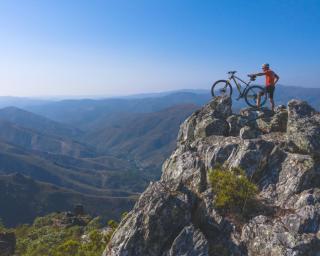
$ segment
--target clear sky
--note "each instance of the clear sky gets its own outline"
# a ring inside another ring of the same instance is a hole
[[[225,73],[229,70],[238,70],[240,76],[260,70],[261,63],[268,62],[279,75],[282,84],[312,87],[320,87],[320,0],[207,0],[126,0],[83,1],[79,0],[0,0],[0,95],[30,96],[61,95],[114,95],[162,91],[186,88],[209,88],[214,80],[226,77]]]

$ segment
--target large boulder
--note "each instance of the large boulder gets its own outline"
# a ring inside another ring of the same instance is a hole
[[[243,227],[242,231],[241,240],[245,243],[248,250],[248,255],[259,255],[286,256],[304,255],[302,256],[315,256],[319,255],[320,249],[320,241],[315,233],[308,233],[298,232],[288,228],[290,225],[298,227],[302,226],[305,218],[301,215],[298,214],[286,215],[282,218],[276,219],[269,218],[261,215],[256,217]],[[290,217],[292,221],[289,223],[285,223]]]
[[[261,131],[262,133],[279,132],[286,132],[287,126],[288,113],[285,106],[281,105],[276,107],[274,112],[266,108],[262,108],[258,110],[257,109],[247,108],[241,110],[240,115],[242,119],[246,119],[246,125]]]
[[[174,241],[169,251],[168,252],[163,254],[163,256],[187,256],[185,255],[192,256],[209,256],[209,247],[208,242],[205,237],[203,233],[192,225],[185,227],[180,233]]]
[[[198,153],[189,151],[183,152],[178,148],[171,156],[163,165],[163,172],[161,180],[164,183],[170,184],[170,186],[174,185],[176,187],[182,182],[188,186],[192,190],[201,192],[206,186],[206,171]]]
[[[240,129],[239,135],[241,139],[253,139],[258,137],[261,133],[260,131],[252,127],[248,126],[245,126]]]
[[[288,104],[288,116],[287,129],[288,139],[294,143],[301,152],[313,155],[313,156],[320,157],[320,114],[313,109],[307,102],[298,100],[291,100]]]
[[[198,138],[203,138],[212,135],[222,135],[227,136],[229,131],[229,126],[226,120],[232,113],[231,104],[231,99],[228,97],[216,97],[205,106],[203,108],[201,111],[197,111],[193,114],[181,125],[180,130],[178,136],[178,144],[181,144],[192,141]]]
[[[242,127],[246,126],[248,123],[248,119],[240,115],[236,115],[234,114],[230,116],[226,119],[226,120],[229,126],[229,135],[232,136],[239,136],[240,131]]]
[[[172,191],[161,182],[157,182],[150,185],[142,195],[133,209],[120,224],[118,229],[114,234],[110,243],[106,249],[103,255],[129,255],[133,256],[150,255],[162,255],[163,252],[169,250],[176,237],[180,234],[184,227],[190,225],[191,219],[191,212],[193,205],[192,198],[188,198],[188,194],[178,191]]]

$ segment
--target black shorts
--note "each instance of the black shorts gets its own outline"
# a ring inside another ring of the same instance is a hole
[[[272,99],[273,99],[274,92],[275,90],[275,86],[267,86],[266,88],[266,92],[271,100]],[[260,95],[264,95],[264,93],[263,93]]]

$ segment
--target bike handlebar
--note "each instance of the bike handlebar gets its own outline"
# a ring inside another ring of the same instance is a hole
[[[256,75],[250,74],[248,74],[248,78],[249,76],[251,81],[255,81],[256,79]]]

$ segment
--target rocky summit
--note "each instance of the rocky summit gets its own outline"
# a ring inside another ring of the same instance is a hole
[[[105,256],[179,256],[234,255],[270,255],[274,256],[313,255],[320,255],[320,136],[320,114],[305,102],[298,100],[291,100],[287,106],[278,106],[274,113],[269,110],[242,109],[239,114],[232,113],[232,103],[230,98],[216,97],[202,108],[194,113],[181,125],[176,149],[163,165],[163,173],[160,181],[151,183],[139,199],[130,213],[123,219],[103,254]],[[215,204],[215,195],[209,181],[208,172],[217,166],[222,166],[227,170],[238,167],[244,170],[248,178],[254,181],[258,188],[256,209],[248,218],[238,221],[229,214],[219,211]]]

